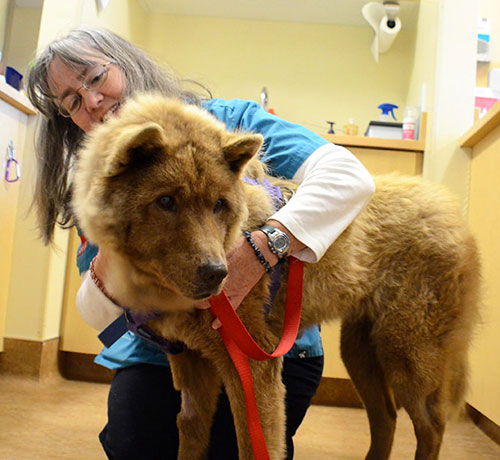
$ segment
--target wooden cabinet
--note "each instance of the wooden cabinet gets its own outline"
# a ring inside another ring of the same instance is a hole
[[[471,147],[470,191],[468,215],[470,227],[478,242],[482,264],[482,283],[481,321],[473,338],[470,356],[470,364],[469,393],[466,401],[497,425],[500,425],[500,361],[497,357],[500,349],[500,249],[500,185],[498,180],[500,173],[500,102],[493,107],[461,138],[461,147]]]
[[[19,189],[22,178],[16,182],[6,182],[5,177],[9,143],[11,140],[15,151],[15,157],[21,166],[22,175],[22,158],[29,115],[35,113],[28,101],[14,89],[0,81],[0,209],[0,351],[3,351],[3,337],[4,337],[12,254],[15,225],[18,206]],[[15,177],[14,170],[10,176]],[[11,168],[15,166],[11,163]]]

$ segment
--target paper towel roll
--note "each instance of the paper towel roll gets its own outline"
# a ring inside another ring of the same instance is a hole
[[[387,26],[388,18],[386,14],[386,10],[382,4],[377,2],[369,2],[363,6],[362,11],[363,16],[374,31],[374,38],[371,47],[371,51],[377,63],[379,54],[388,51],[401,28],[401,22],[399,18],[395,18],[395,27],[391,28]]]
[[[394,20],[395,24],[392,28],[388,26],[389,20],[387,16],[384,16],[381,21],[379,26],[378,37],[378,52],[383,53],[389,50],[393,43],[397,35],[401,29],[401,22],[399,17]]]

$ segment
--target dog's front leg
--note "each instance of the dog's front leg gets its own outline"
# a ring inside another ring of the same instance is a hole
[[[285,456],[285,389],[281,378],[282,364],[282,358],[278,358],[263,362],[251,361],[251,366],[256,400],[261,424],[270,460],[282,460]],[[231,360],[227,357],[216,361],[218,370],[222,378],[230,403],[236,431],[239,454],[239,460],[254,460],[253,452],[249,434],[243,389],[237,372]]]
[[[202,460],[206,458],[209,450],[210,432],[214,414],[217,406],[218,396],[221,390],[221,380],[217,375],[214,367],[210,361],[203,357],[196,351],[186,350],[177,355],[170,355],[169,360],[171,364],[174,384],[175,388],[181,391],[182,401],[181,410],[177,418],[177,423],[179,431],[179,445],[178,460]]]

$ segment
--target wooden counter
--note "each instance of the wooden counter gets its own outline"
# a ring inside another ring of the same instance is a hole
[[[372,174],[382,174],[395,171],[402,174],[413,175],[418,175],[422,173],[423,160],[423,156],[425,148],[426,138],[427,112],[422,114],[420,133],[422,132],[420,140],[408,140],[392,139],[374,138],[362,136],[354,136],[331,134],[321,134],[323,138],[335,144],[344,146],[356,155],[358,158]]]
[[[461,137],[459,142],[461,147],[474,147],[491,132],[500,125],[500,101],[499,101],[480,119]]]
[[[363,136],[355,136],[332,134],[322,134],[322,137],[333,143],[347,147],[353,147],[368,148],[380,150],[411,151],[423,153],[425,149],[427,120],[427,112],[422,112],[420,131],[421,135],[419,140],[386,139],[380,138],[375,138]]]
[[[0,99],[6,102],[10,105],[16,108],[22,112],[28,115],[35,115],[36,111],[26,96],[11,86],[4,82],[5,81],[0,80]]]
[[[409,140],[391,139],[375,138],[363,136],[355,136],[331,134],[322,134],[321,136],[332,143],[349,147],[353,147],[368,148],[380,150],[408,151],[423,152],[425,149],[425,140]]]

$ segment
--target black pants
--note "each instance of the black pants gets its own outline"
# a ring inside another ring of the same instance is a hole
[[[180,409],[180,395],[173,387],[171,372],[169,367],[142,364],[118,370],[111,384],[108,400],[108,422],[99,437],[108,458],[115,460],[153,460],[176,459],[179,444],[176,416]],[[287,450],[287,459],[293,459],[293,436],[303,419],[320,382],[323,368],[323,357],[310,358],[284,358],[283,380],[287,389],[286,402],[287,426],[286,432]],[[238,459],[238,453],[235,430],[227,396],[224,391],[220,398],[212,429],[209,459],[225,460]]]

